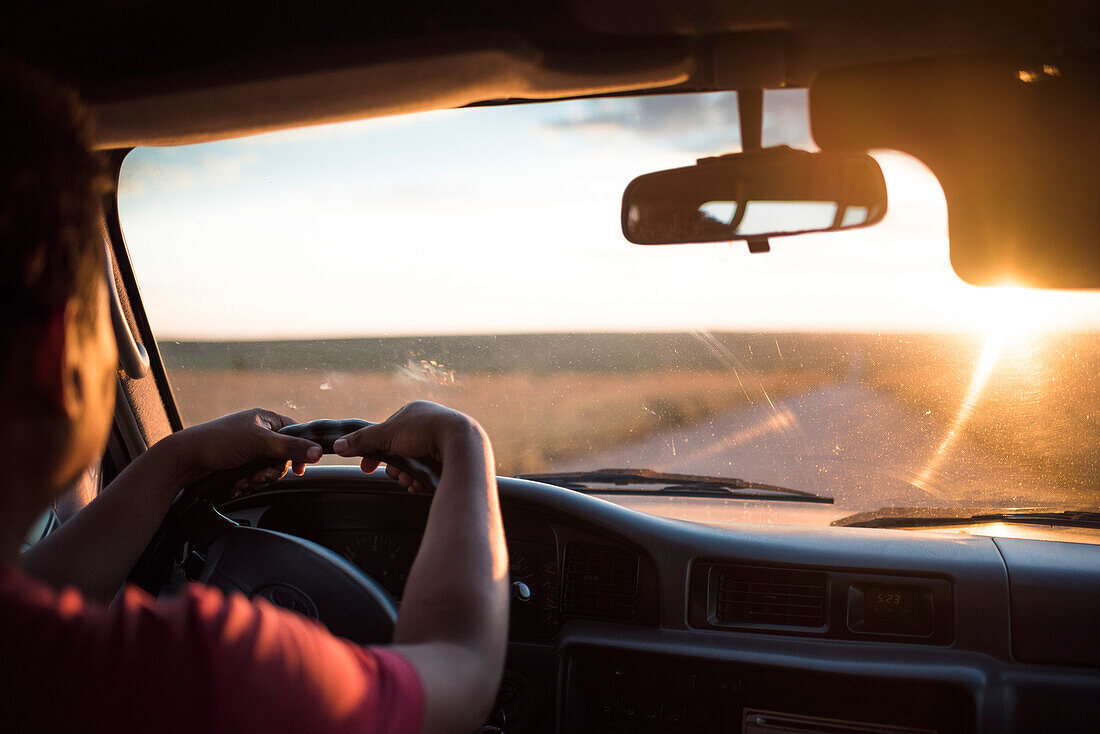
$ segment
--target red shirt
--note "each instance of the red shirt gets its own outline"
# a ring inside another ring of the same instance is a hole
[[[87,601],[73,588],[59,594],[10,567],[0,572],[0,730],[9,731],[306,732],[419,733],[424,711],[423,691],[416,671],[404,657],[383,648],[362,647],[334,636],[317,623],[267,603],[195,585],[171,600],[157,601],[137,588],[128,588],[121,599],[109,608]]]

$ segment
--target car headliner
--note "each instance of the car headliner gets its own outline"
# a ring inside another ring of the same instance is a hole
[[[71,0],[64,2],[26,4],[7,10],[0,47],[73,82],[97,109],[101,147],[198,142],[294,126],[489,102],[560,98],[640,90],[695,91],[808,85],[820,71],[838,66],[947,55],[1096,47],[1097,6],[1086,0],[1061,0],[1040,4],[1018,0],[961,4],[946,0],[918,2],[716,2],[712,0],[586,0],[528,3],[500,0],[465,4],[428,0],[392,4],[283,2],[265,3],[243,0]]]

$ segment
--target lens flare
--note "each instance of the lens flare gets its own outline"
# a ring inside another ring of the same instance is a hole
[[[986,324],[981,349],[968,387],[960,405],[943,438],[913,483],[916,487],[939,497],[945,496],[934,484],[937,473],[960,439],[995,371],[1010,362],[1025,377],[1037,378],[1042,365],[1036,358],[1042,335],[1054,320],[1051,303],[1046,293],[1011,284],[986,289],[978,306],[982,311],[982,318]]]

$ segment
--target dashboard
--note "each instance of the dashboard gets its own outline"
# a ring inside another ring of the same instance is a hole
[[[1100,727],[1100,546],[893,530],[750,525],[726,530],[644,514],[584,494],[527,481],[499,479],[512,585],[508,658],[493,723],[505,732],[925,732],[1082,731]],[[224,505],[221,511],[238,522],[297,535],[330,548],[362,568],[399,600],[422,535],[431,498],[406,492],[380,472],[366,476],[355,467],[314,467],[301,478],[287,478],[268,491]]]

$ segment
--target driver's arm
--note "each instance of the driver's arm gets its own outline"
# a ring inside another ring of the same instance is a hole
[[[294,422],[289,418],[261,409],[240,412],[172,434],[156,444],[129,465],[97,498],[23,555],[20,562],[27,573],[57,588],[76,586],[85,596],[108,603],[117,593],[181,488],[217,470],[237,468],[259,458],[271,458],[275,465],[250,479],[258,486],[278,479],[286,470],[286,464],[292,461],[297,472],[321,457],[321,447],[310,441],[274,433],[277,429]]]
[[[361,455],[381,450],[412,457],[430,456],[440,462],[444,468],[431,507],[423,541],[406,584],[397,623],[394,649],[411,662],[420,676],[425,696],[424,733],[475,731],[485,720],[493,702],[503,668],[508,622],[508,560],[496,488],[493,456],[488,439],[476,421],[432,403],[411,403],[382,424],[362,429],[335,443],[336,452],[346,455]],[[405,486],[415,488],[413,478],[390,468],[389,472]],[[364,458],[363,469],[371,472],[378,464]]]

